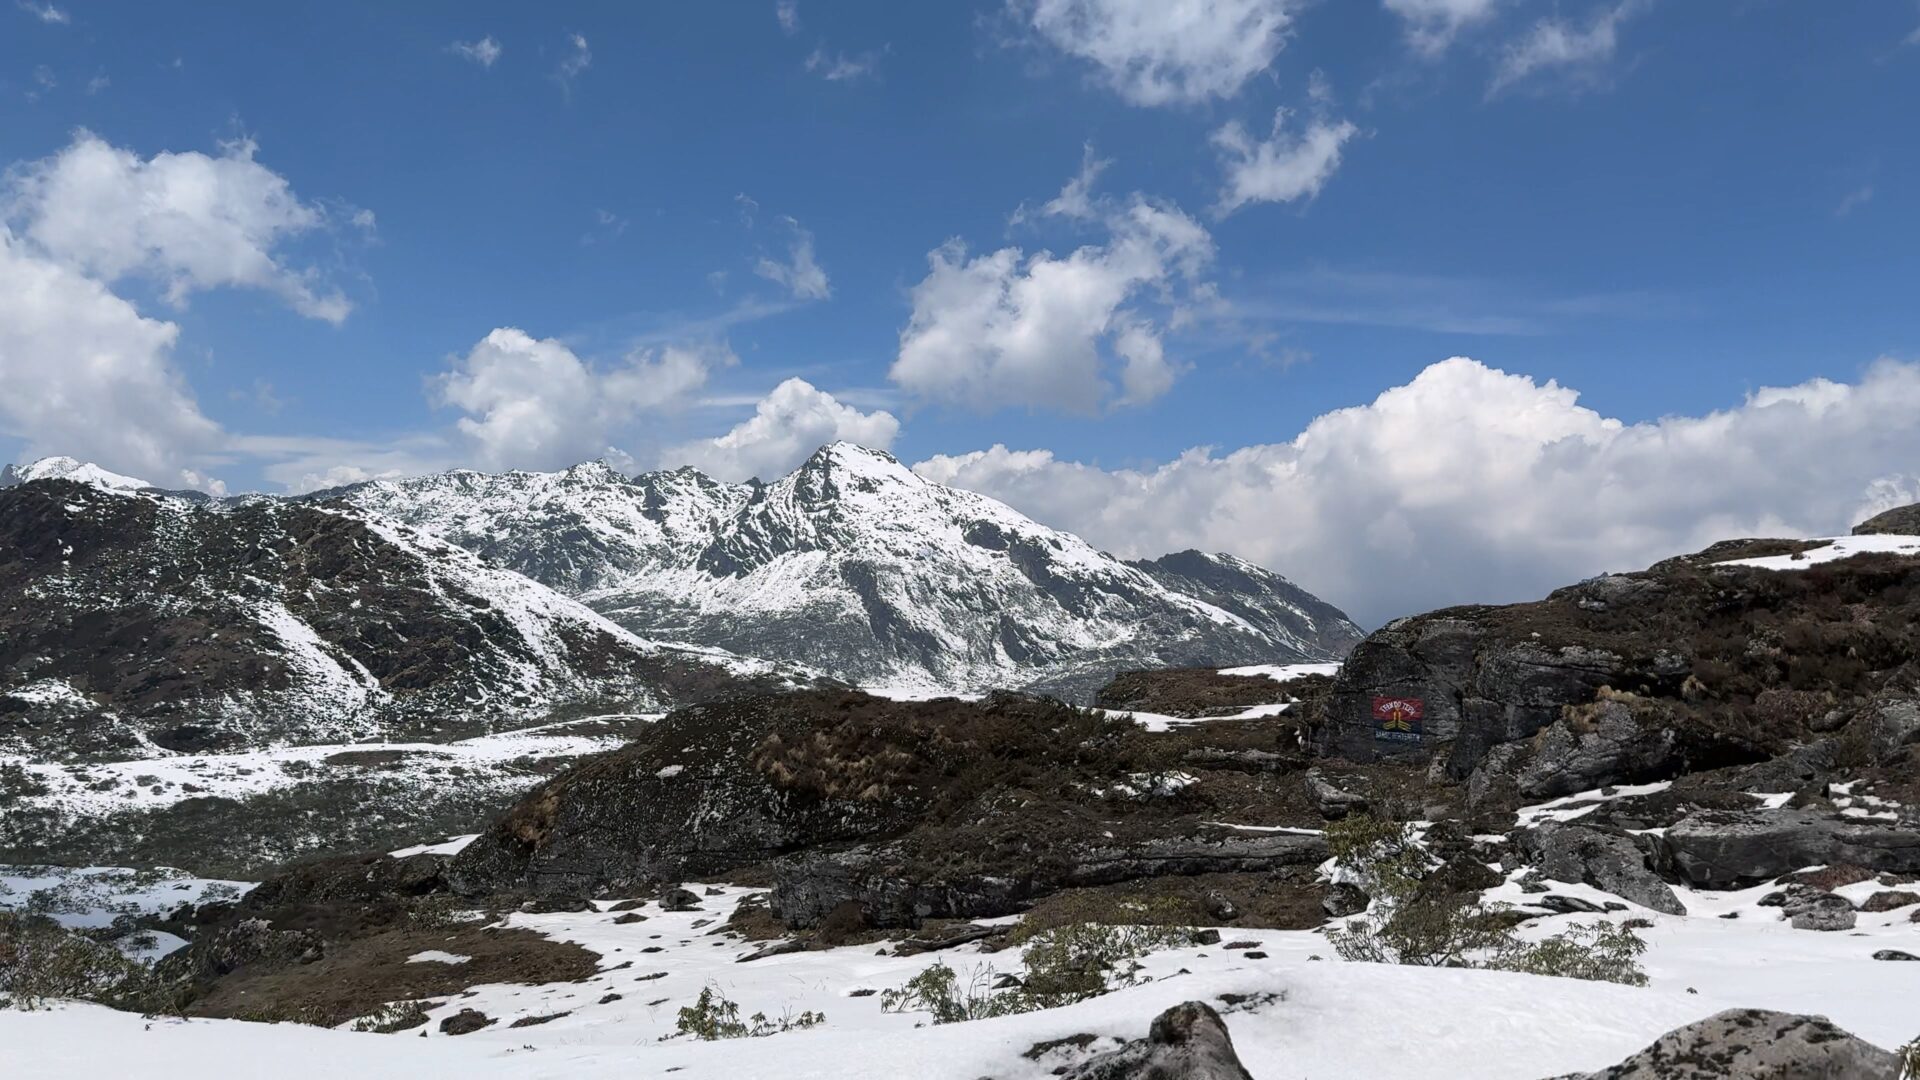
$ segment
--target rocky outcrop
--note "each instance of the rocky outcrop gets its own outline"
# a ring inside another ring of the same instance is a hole
[[[1230,1034],[1218,1013],[1204,1002],[1190,1001],[1168,1009],[1153,1020],[1147,1037],[1085,1061],[1063,1073],[1070,1080],[1252,1080],[1233,1047]]]
[[[1871,535],[1875,534],[1898,535],[1920,535],[1920,504],[1913,504],[1882,512],[1867,519],[1854,526],[1851,531],[1853,535]]]
[[[1889,822],[1808,809],[1783,809],[1774,811],[1702,811],[1683,819],[1667,831],[1661,843],[1673,871],[1689,884],[1709,888],[1734,888],[1757,884],[1809,866],[1839,862],[1852,863],[1877,872],[1920,873],[1920,823],[1905,820]]]
[[[1276,873],[1290,868],[1307,870],[1326,860],[1328,848],[1323,836],[1281,833],[1251,835],[1204,827],[1194,836],[1159,836],[1121,844],[1097,838],[1100,830],[1082,828],[1075,840],[1020,854],[1008,852],[991,864],[975,868],[943,866],[942,851],[914,841],[792,856],[775,864],[770,909],[791,926],[813,926],[844,903],[857,903],[872,926],[912,926],[927,918],[980,918],[1015,914],[1037,898],[1067,888],[1097,886],[1146,878],[1222,873]]]
[[[1891,763],[1920,735],[1920,557],[1876,553],[1819,564],[1815,572],[1731,565],[1734,560],[1795,550],[1793,541],[1732,541],[1637,572],[1590,579],[1533,603],[1448,609],[1393,622],[1357,644],[1335,679],[1315,745],[1321,754],[1356,760],[1432,764],[1438,776],[1468,781],[1482,797],[1544,798],[1611,784],[1634,783],[1782,757],[1802,746],[1833,739],[1866,749],[1874,763]]]
[[[1668,914],[1683,915],[1686,909],[1669,885],[1651,870],[1650,847],[1644,849],[1635,837],[1623,831],[1552,822],[1517,834],[1517,845],[1546,879],[1568,883],[1586,884],[1648,908]]]
[[[1895,1056],[1840,1029],[1825,1018],[1753,1009],[1728,1010],[1675,1030],[1613,1067],[1582,1075],[1573,1074],[1558,1080],[1725,1080],[1734,1076],[1748,1080],[1893,1080],[1900,1066]]]
[[[670,714],[628,747],[583,764],[534,791],[452,861],[445,875],[463,894],[522,892],[584,896],[747,870],[774,883],[770,906],[789,925],[811,926],[852,902],[867,926],[916,926],[922,919],[1005,915],[1055,891],[1161,877],[1298,871],[1308,889],[1327,845],[1316,832],[1245,830],[1210,823],[1228,812],[1212,808],[1210,790],[1246,791],[1245,773],[1186,763],[1188,754],[1211,737],[1258,739],[1257,733],[1210,725],[1175,733],[1147,733],[1137,725],[1043,699],[1004,694],[981,701],[898,702],[854,692],[813,691],[701,705]],[[1317,821],[1298,786],[1280,784],[1266,797],[1270,813],[1296,802],[1301,824]]]

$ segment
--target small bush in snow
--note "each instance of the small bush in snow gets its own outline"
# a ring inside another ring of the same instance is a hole
[[[677,1033],[706,1041],[769,1036],[789,1031],[810,1028],[825,1022],[824,1014],[810,1011],[773,1020],[762,1013],[755,1013],[743,1022],[740,1018],[738,1005],[710,986],[702,990],[694,1005],[680,1008],[676,1022]]]
[[[148,969],[124,957],[117,949],[65,928],[46,915],[0,912],[0,1008],[34,1009],[53,999],[69,998],[121,1005],[136,999],[145,988]]]
[[[1647,948],[1630,925],[1597,921],[1590,924],[1573,924],[1561,933],[1537,942],[1515,944],[1495,955],[1487,966],[1509,971],[1644,986],[1649,981],[1636,960]]]
[[[1899,1080],[1920,1080],[1920,1038],[1917,1038],[1900,1049],[1900,1055],[1901,1071],[1899,1075]]]
[[[991,966],[973,970],[963,987],[957,973],[942,961],[934,964],[899,987],[882,992],[881,1005],[888,1012],[928,1012],[935,1025],[1056,1008],[1148,981],[1140,959],[1157,950],[1191,943],[1192,928],[1159,926],[1118,926],[1078,923],[1043,930],[1031,935],[1022,951],[1024,978],[1001,980]]]
[[[428,1010],[425,1002],[409,1000],[385,1004],[372,1012],[355,1020],[352,1025],[352,1031],[389,1034],[422,1026],[428,1021]]]
[[[1421,848],[1412,825],[1360,816],[1335,823],[1328,828],[1329,847],[1339,876],[1359,885],[1375,899],[1368,912],[1326,932],[1340,957],[1349,961],[1449,967],[1476,967],[1644,986],[1648,980],[1636,961],[1646,948],[1632,924],[1597,923],[1572,926],[1560,934],[1534,943],[1522,940],[1513,930],[1505,908],[1480,904],[1475,896],[1433,887],[1427,880],[1436,863]]]

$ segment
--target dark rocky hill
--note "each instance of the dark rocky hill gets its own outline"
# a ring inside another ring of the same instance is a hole
[[[491,567],[462,549],[338,505],[260,498],[202,502],[63,479],[39,479],[0,488],[0,750],[41,758],[123,757],[374,737],[450,738],[530,722],[560,705],[603,702],[617,709],[661,709],[752,678],[767,669],[704,650],[665,646],[642,639],[522,576]]]

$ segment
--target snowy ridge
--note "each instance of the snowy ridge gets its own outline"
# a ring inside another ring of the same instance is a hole
[[[112,490],[136,490],[152,487],[146,481],[112,472],[92,463],[85,463],[66,456],[50,456],[22,465],[8,465],[0,469],[0,488],[42,479],[64,479]]]
[[[386,736],[402,730],[439,738],[533,724],[562,702],[608,699],[645,712],[676,702],[671,685],[717,686],[734,678],[787,677],[774,666],[712,648],[643,639],[579,602],[444,541],[351,507],[255,496],[215,501],[50,479],[0,488],[0,541],[21,555],[0,577],[0,614],[0,699],[41,718],[0,743],[0,751],[71,758],[135,756]]]
[[[690,468],[626,478],[599,462],[546,474],[455,472],[412,480],[376,482],[320,494],[419,528],[572,595],[640,634],[718,645],[741,653],[809,663],[837,677],[896,693],[976,692],[997,687],[1085,688],[1118,667],[1233,662],[1296,662],[1333,660],[1361,635],[1343,615],[1272,573],[1230,557],[1189,553],[1150,562],[1124,563],[1066,532],[1046,528],[992,498],[927,481],[887,454],[840,442],[823,448],[794,472],[769,484],[721,484]]]

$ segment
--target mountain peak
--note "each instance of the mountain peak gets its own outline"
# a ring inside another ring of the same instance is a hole
[[[152,487],[146,481],[112,472],[90,462],[83,462],[69,456],[47,456],[24,465],[9,465],[0,470],[0,487],[46,479],[63,479],[113,490],[137,490]]]

